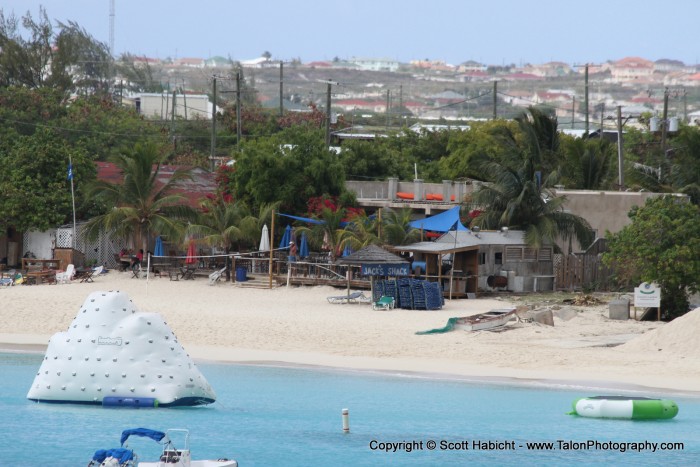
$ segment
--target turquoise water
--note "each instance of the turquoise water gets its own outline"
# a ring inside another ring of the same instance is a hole
[[[122,429],[144,427],[153,429],[186,428],[190,431],[193,459],[229,457],[237,459],[241,466],[307,465],[312,466],[348,465],[359,466],[389,465],[565,465],[700,465],[700,399],[673,397],[681,409],[674,420],[652,421],[601,420],[567,416],[574,398],[593,395],[590,391],[521,387],[505,384],[484,384],[342,371],[221,364],[199,364],[199,368],[219,395],[216,403],[206,407],[162,409],[106,409],[99,407],[32,403],[25,398],[43,355],[0,352],[0,466],[85,466],[96,449],[117,447]],[[684,443],[682,449],[659,451],[621,452],[622,446],[599,444],[599,449],[559,445],[558,440],[585,443],[660,442]],[[154,460],[160,452],[159,445],[150,440],[137,439],[129,443],[144,460]],[[350,434],[342,433],[341,409],[350,410]],[[554,442],[554,449],[527,449],[527,442]],[[466,450],[441,450],[441,441],[470,448]],[[474,449],[473,441],[492,442],[495,449]],[[397,446],[397,452],[387,452],[372,447]],[[428,449],[429,440],[437,442],[437,449]]]

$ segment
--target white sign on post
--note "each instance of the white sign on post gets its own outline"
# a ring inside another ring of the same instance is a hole
[[[634,306],[645,308],[660,307],[661,295],[660,289],[657,285],[644,282],[634,289]]]

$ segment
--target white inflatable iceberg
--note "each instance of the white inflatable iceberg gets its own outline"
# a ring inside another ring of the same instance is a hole
[[[158,313],[139,312],[126,294],[116,291],[91,293],[66,332],[59,332],[51,338],[42,364],[27,395],[28,399],[38,402],[100,404],[107,406],[131,406],[140,407],[189,406],[213,403],[216,398],[214,391],[181,345],[170,328]]]

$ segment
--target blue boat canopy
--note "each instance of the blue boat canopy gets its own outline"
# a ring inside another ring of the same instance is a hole
[[[106,450],[105,449],[97,450],[93,456],[93,460],[100,463],[104,462],[106,458],[112,457],[118,460],[120,466],[123,464],[134,459],[133,451],[125,448],[114,448]]]
[[[409,222],[409,226],[416,229],[438,232],[446,232],[454,230],[463,231],[468,231],[469,229],[462,224],[459,217],[460,207],[456,206],[437,215]]]
[[[123,431],[121,437],[121,445],[123,446],[127,439],[132,435],[151,438],[155,441],[159,442],[165,437],[165,433],[163,432],[142,428],[136,428],[134,429],[128,429]]]

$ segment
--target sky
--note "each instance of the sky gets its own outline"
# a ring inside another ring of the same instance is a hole
[[[277,60],[299,59],[303,62],[361,57],[366,58],[384,58],[407,62],[426,59],[443,61],[455,65],[472,59],[486,65],[531,64],[559,61],[572,65],[601,63],[635,55],[649,60],[674,59],[689,64],[700,63],[697,31],[700,24],[700,0],[480,0],[271,0],[114,0],[114,50],[116,57],[126,52],[156,58],[206,58],[217,55],[241,61],[257,58],[267,51]],[[37,19],[40,5],[44,7],[51,21],[76,22],[97,40],[110,44],[110,0],[1,0],[0,8],[6,18],[13,13],[21,18],[28,11]]]

